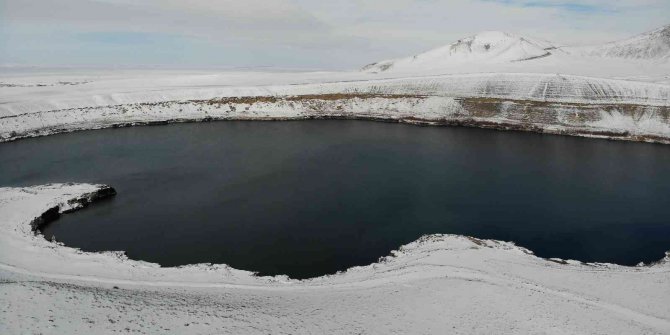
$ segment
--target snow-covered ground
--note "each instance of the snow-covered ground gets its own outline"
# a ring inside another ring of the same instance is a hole
[[[195,265],[173,269],[126,259],[121,252],[87,253],[48,241],[33,232],[38,217],[51,218],[61,211],[73,210],[99,196],[103,185],[55,184],[21,188],[0,188],[0,334],[137,332],[142,333],[426,333],[670,334],[670,258],[651,265],[632,267],[540,259],[527,250],[509,243],[449,235],[430,236],[405,246],[379,262],[331,276],[299,281],[283,277],[256,277],[252,273],[219,265]],[[352,72],[132,71],[0,71],[0,142],[62,132],[149,123],[245,119],[250,120],[332,118],[358,118],[441,125],[459,125],[654,142],[670,143],[670,26],[623,41],[588,47],[556,46],[550,42],[498,32],[478,34],[414,57],[383,61]]]
[[[609,133],[619,134],[614,138],[666,142],[670,139],[670,85],[626,80],[543,73],[481,73],[387,78],[358,72],[331,74],[285,74],[231,73],[210,75],[168,76],[161,74],[148,78],[109,79],[74,85],[0,87],[0,141],[82,129],[93,129],[112,126],[169,121],[189,121],[223,119],[292,119],[341,117],[389,120],[420,120],[447,125],[462,124],[495,128],[528,130],[588,136]],[[509,110],[510,105],[522,106],[533,104],[543,109],[537,118],[527,119],[522,108]],[[484,112],[463,101],[474,98],[493,99],[498,103],[480,107],[488,109]],[[233,82],[251,85],[232,85]]]
[[[572,261],[542,259],[511,243],[450,235],[431,235],[404,246],[376,263],[334,275],[299,281],[283,277],[255,277],[252,273],[218,265],[203,264],[177,268],[161,268],[155,264],[128,260],[119,253],[87,253],[50,242],[32,231],[42,213],[76,209],[107,189],[102,185],[74,184],[53,184],[24,188],[0,188],[0,298],[0,334],[36,333],[81,334],[123,332],[154,333],[432,333],[479,334],[502,333],[591,334],[667,334],[670,330],[670,257],[647,266],[627,267],[608,264],[588,264]]]

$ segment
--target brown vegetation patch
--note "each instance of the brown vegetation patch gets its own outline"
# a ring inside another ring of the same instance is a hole
[[[655,106],[639,104],[621,103],[580,103],[558,102],[527,100],[504,99],[500,98],[476,97],[469,98],[455,98],[464,106],[477,107],[481,108],[489,106],[499,106],[504,103],[536,108],[573,108],[579,110],[591,110],[596,109],[608,111],[613,111],[615,110],[627,113],[631,113],[652,110],[661,115],[666,119],[670,119],[670,106]]]
[[[413,98],[417,99],[426,97],[421,95],[399,94],[379,94],[357,93],[331,93],[327,94],[312,94],[285,96],[255,96],[233,97],[224,97],[205,100],[192,100],[188,102],[203,103],[211,105],[226,104],[243,104],[266,103],[291,102],[314,101],[333,101],[355,99],[368,99],[377,98],[398,99]]]
[[[550,258],[546,260],[559,264],[566,265],[570,264],[568,262],[562,259]]]
[[[574,126],[599,121],[602,117],[601,113],[620,113],[636,120],[648,117],[656,118],[666,123],[670,123],[670,106],[654,106],[635,104],[605,104],[567,103],[525,100],[515,100],[495,98],[460,98],[456,99],[468,113],[471,118],[489,118],[499,116],[522,123],[528,123],[553,125]]]
[[[465,236],[468,240],[477,245],[480,246],[484,247],[488,247],[484,241],[483,240],[468,236]]]

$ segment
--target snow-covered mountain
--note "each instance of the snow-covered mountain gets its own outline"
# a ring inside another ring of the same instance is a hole
[[[635,60],[648,60],[666,62],[670,61],[670,24],[664,27],[623,40],[599,45],[560,48],[568,53],[581,56],[585,56],[628,59]]]
[[[450,44],[416,55],[404,58],[386,60],[367,65],[361,69],[365,72],[411,72],[415,71],[462,68],[467,65],[485,66],[489,69],[497,69],[491,65],[497,65],[508,70],[510,64],[534,60],[533,65],[546,64],[553,67],[550,72],[563,72],[554,67],[558,64],[562,64],[561,69],[570,68],[571,64],[578,64],[583,67],[585,62],[593,62],[593,58],[600,58],[639,61],[670,63],[670,25],[661,28],[620,41],[597,45],[583,46],[557,46],[550,42],[499,31],[484,32],[462,39]]]
[[[488,31],[461,39],[451,44],[428,51],[411,57],[381,61],[365,66],[362,70],[372,72],[379,72],[387,70],[433,68],[473,62],[489,63],[516,62],[550,56],[550,51],[557,48],[547,41],[533,39],[499,31]]]

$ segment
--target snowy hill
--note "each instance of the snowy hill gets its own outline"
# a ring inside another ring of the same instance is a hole
[[[641,34],[625,40],[608,43],[600,45],[576,47],[566,47],[561,49],[571,54],[584,56],[614,58],[618,58],[636,60],[649,60],[665,62],[670,61],[670,24],[653,31]]]
[[[557,49],[551,43],[524,37],[500,31],[489,31],[480,33],[457,41],[451,44],[441,47],[410,57],[383,61],[368,65],[362,70],[372,72],[379,72],[391,69],[434,68],[458,64],[474,62],[491,63],[516,62],[540,58],[551,55],[550,50]]]
[[[480,33],[441,47],[410,57],[380,61],[363,67],[362,71],[371,73],[390,72],[424,72],[428,70],[446,70],[451,73],[465,69],[476,72],[483,66],[489,71],[495,72],[504,71],[527,72],[528,66],[537,67],[547,72],[561,73],[572,72],[575,66],[588,71],[598,62],[596,67],[610,66],[619,67],[623,61],[641,63],[670,64],[670,24],[661,28],[620,41],[588,46],[557,46],[550,42],[497,31]]]

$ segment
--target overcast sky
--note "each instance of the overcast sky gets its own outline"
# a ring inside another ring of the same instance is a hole
[[[261,67],[342,69],[355,68],[374,61],[413,54],[445,44],[480,31],[499,30],[550,40],[560,44],[579,44],[619,39],[656,28],[670,23],[670,0],[588,0],[584,1],[530,0],[339,0],[335,1],[311,0],[0,0],[0,64],[9,65],[132,67],[156,66],[177,68],[214,67]]]

